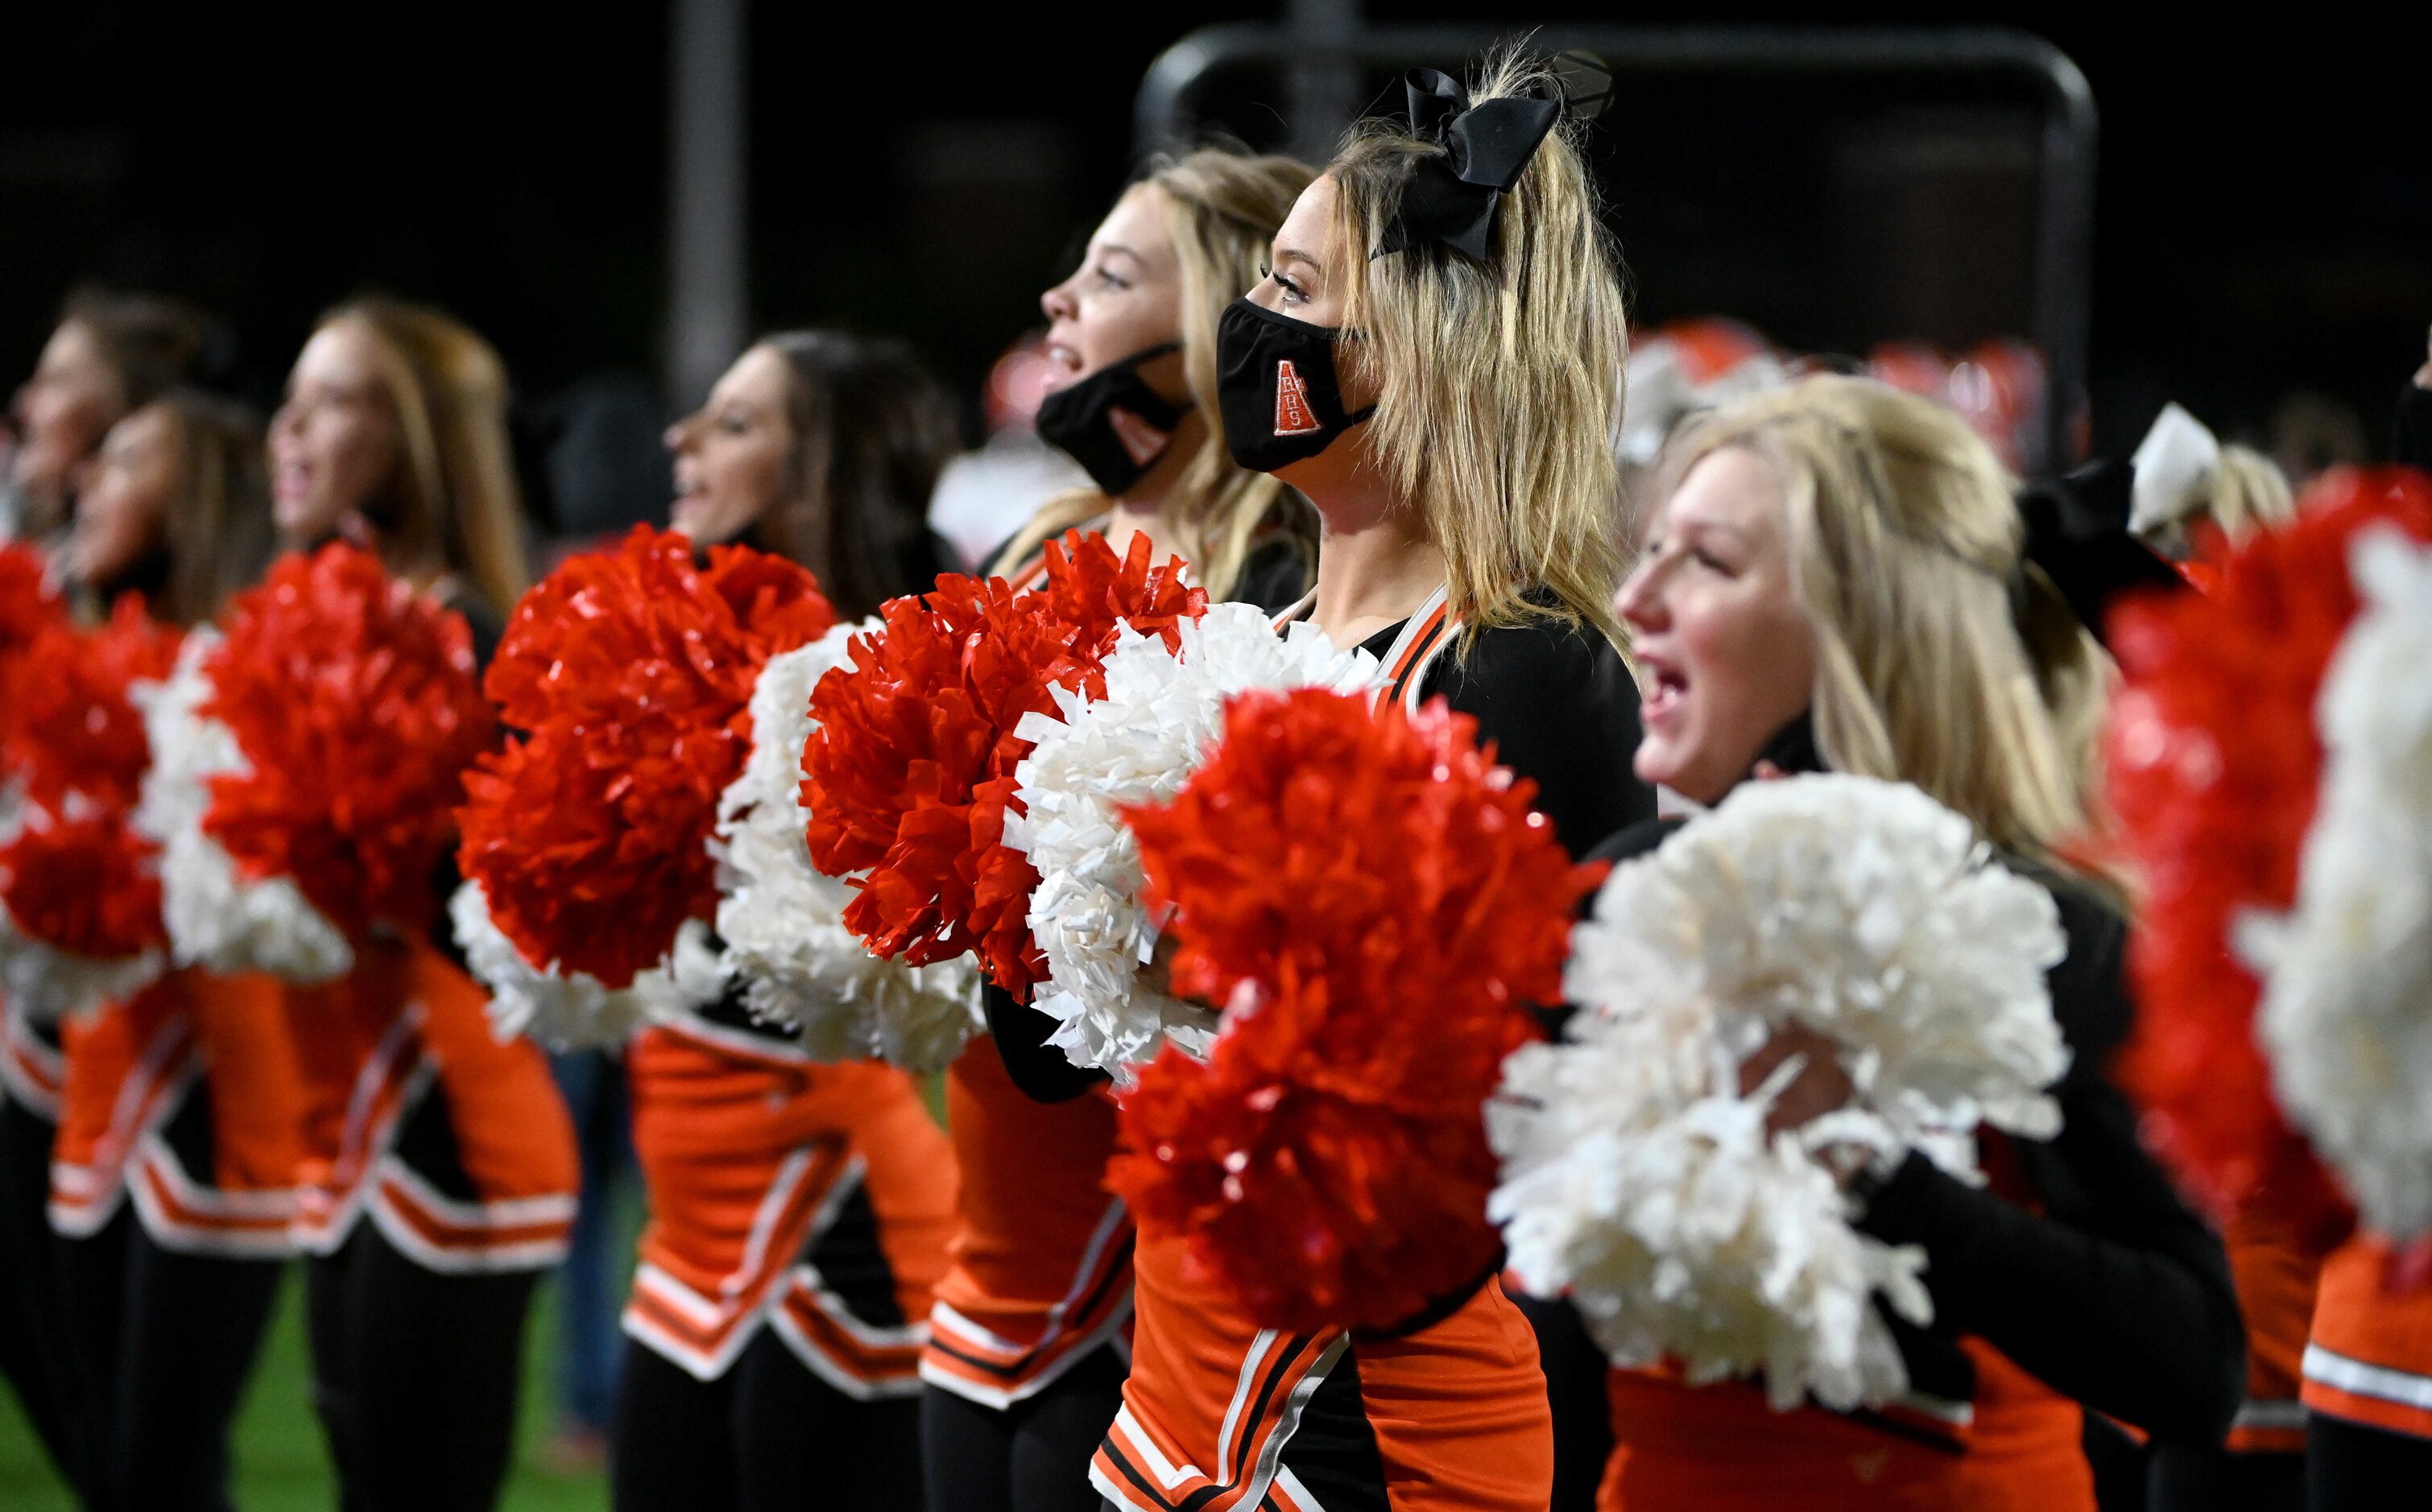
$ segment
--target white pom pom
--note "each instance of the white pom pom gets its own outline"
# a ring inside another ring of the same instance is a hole
[[[344,976],[353,964],[352,949],[340,930],[307,900],[290,878],[245,881],[228,852],[202,829],[211,802],[208,782],[215,775],[251,770],[231,730],[197,713],[212,691],[200,663],[220,638],[206,628],[187,635],[174,675],[164,683],[135,683],[129,697],[144,712],[152,756],[134,823],[160,846],[164,920],[177,962],[228,973],[259,970],[302,984]]]
[[[1580,1005],[1564,1045],[1531,1047],[1512,1055],[1488,1126],[1506,1175],[1489,1209],[1505,1227],[1513,1268],[1533,1290],[1571,1295],[1608,1352],[1623,1365],[1673,1356],[1698,1381],[1763,1372],[1777,1408],[1811,1396],[1837,1409],[1890,1402],[1906,1390],[1905,1370],[1871,1294],[1917,1323],[1931,1319],[1919,1252],[1894,1250],[1852,1229],[1837,1186],[1813,1152],[1850,1142],[1883,1152],[1916,1148],[1963,1178],[1977,1179],[1971,1132],[1981,1122],[2035,1138],[2058,1132],[2058,1109],[2045,1091],[2069,1066],[2043,974],[2066,953],[2054,902],[2040,886],[1989,864],[1966,821],[1912,787],[1854,777],[1817,776],[1743,785],[1718,808],[1689,821],[1655,852],[1618,866],[1574,936],[1565,994]],[[1852,1104],[1768,1141],[1764,1117],[1782,1076],[1740,1096],[1739,1067],[1779,1029],[1797,1023],[1836,1041],[1854,1091]]]
[[[1280,637],[1256,606],[1220,602],[1200,620],[1180,622],[1178,650],[1123,627],[1104,666],[1106,696],[1092,701],[1061,685],[1052,690],[1060,716],[1028,714],[1015,731],[1035,745],[1016,773],[1025,815],[1007,814],[1005,844],[1027,855],[1042,879],[1033,894],[1028,922],[1050,967],[1033,1005],[1060,1022],[1050,1039],[1075,1065],[1107,1070],[1123,1081],[1168,1040],[1201,1054],[1213,1038],[1216,1015],[1157,989],[1140,979],[1159,932],[1142,899],[1145,880],[1136,839],[1119,817],[1119,807],[1170,799],[1182,789],[1222,731],[1225,697],[1251,689],[1326,688],[1351,694],[1374,683],[1376,660],[1363,651],[1341,651],[1313,626],[1295,622]]]
[[[716,1000],[722,991],[723,971],[705,927],[694,919],[684,923],[668,954],[624,988],[611,989],[588,973],[563,974],[555,963],[535,966],[496,925],[479,882],[467,881],[459,887],[448,906],[456,938],[473,972],[493,993],[487,1010],[495,1034],[502,1041],[521,1034],[555,1050],[616,1047],[648,1023],[675,1020],[695,1007]]]
[[[812,729],[810,693],[820,678],[848,660],[852,637],[879,630],[878,620],[836,626],[818,642],[769,659],[759,674],[751,705],[754,740],[743,771],[721,796],[712,852],[719,859],[721,898],[716,927],[726,947],[725,967],[743,981],[746,1005],[759,1017],[798,1027],[803,1051],[819,1060],[879,1058],[919,1073],[941,1068],[983,1028],[977,971],[968,958],[920,967],[879,959],[843,927],[840,914],[852,896],[842,882],[821,874],[811,862],[805,836],[808,815],[800,803],[802,757]]]
[[[165,966],[160,950],[146,950],[134,957],[94,958],[61,949],[24,931],[4,903],[0,903],[0,1001],[38,1021],[48,1022],[132,996],[159,977]],[[28,824],[40,822],[35,811],[12,793],[0,791],[0,848],[12,843]],[[69,794],[70,804],[79,801],[79,795]]]
[[[2432,551],[2384,527],[2359,536],[2352,550],[2353,573],[2365,600],[2324,680],[2316,711],[2326,757],[2318,809],[2305,843],[2295,909],[2286,916],[2251,916],[2239,922],[2238,948],[2265,981],[2257,1030],[2272,1059],[2277,1094],[2377,1231],[2406,1239],[2432,1230]]]

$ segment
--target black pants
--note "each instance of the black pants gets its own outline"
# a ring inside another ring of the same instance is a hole
[[[229,1430],[271,1315],[283,1261],[197,1256],[164,1250],[125,1208],[90,1238],[59,1238],[62,1313],[73,1344],[71,1384],[76,1421],[89,1425],[89,1459],[83,1477],[88,1508],[137,1512],[224,1512],[231,1506],[227,1488]]]
[[[70,1352],[59,1310],[56,1253],[47,1215],[49,1169],[55,1130],[52,1123],[0,1094],[0,1373],[14,1390],[28,1421],[60,1475],[81,1491],[84,1467],[93,1456],[78,1425],[72,1420],[66,1380]]]
[[[400,1254],[365,1217],[336,1253],[307,1261],[308,1322],[312,1354],[313,1398],[337,1469],[343,1512],[486,1512],[496,1504],[513,1444],[525,1319],[536,1275],[529,1270],[496,1274],[442,1274]]]
[[[1120,1408],[1126,1367],[1111,1348],[1103,1348],[1078,1361],[1045,1389],[1002,1412],[930,1386],[921,1397],[921,1434],[929,1512],[1099,1512],[1104,1503],[1088,1479],[1090,1461]]]
[[[1534,1329],[1547,1386],[1554,1439],[1554,1472],[1550,1512],[1592,1512],[1613,1442],[1608,1384],[1610,1364],[1569,1301],[1541,1299],[1513,1291],[1512,1298]]]
[[[2316,1413],[2310,1416],[2306,1457],[2307,1505],[2310,1512],[2379,1512],[2383,1509],[2422,1507],[2432,1494],[2432,1441],[2359,1425]]]
[[[720,1378],[704,1383],[635,1340],[625,1341],[611,1434],[612,1504],[620,1512],[911,1512],[920,1505],[920,1403],[912,1397],[863,1402],[835,1390],[801,1363],[772,1329],[764,1327]]]
[[[2305,1456],[2302,1452],[2234,1453],[2223,1450],[2192,1450],[2174,1445],[2156,1445],[2150,1457],[2150,1490],[2146,1504],[2153,1512],[2305,1512]]]

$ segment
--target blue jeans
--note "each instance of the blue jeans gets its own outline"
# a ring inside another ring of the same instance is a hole
[[[590,1049],[550,1055],[551,1068],[575,1125],[583,1175],[578,1214],[562,1272],[558,1330],[557,1395],[562,1423],[605,1433],[611,1418],[621,1352],[619,1260],[616,1254],[615,1188],[634,1171],[624,1067],[619,1055]]]

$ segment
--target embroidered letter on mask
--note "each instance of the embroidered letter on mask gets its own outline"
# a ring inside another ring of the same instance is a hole
[[[1292,361],[1287,359],[1278,361],[1276,374],[1276,408],[1275,432],[1277,437],[1313,433],[1321,428],[1308,399],[1306,388]]]

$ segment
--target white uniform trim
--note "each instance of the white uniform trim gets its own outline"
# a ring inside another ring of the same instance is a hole
[[[2303,1357],[2302,1369],[2305,1378],[2351,1394],[2378,1399],[2419,1410],[2432,1411],[2432,1378],[2360,1361],[2327,1349],[2317,1343],[2309,1343]]]

